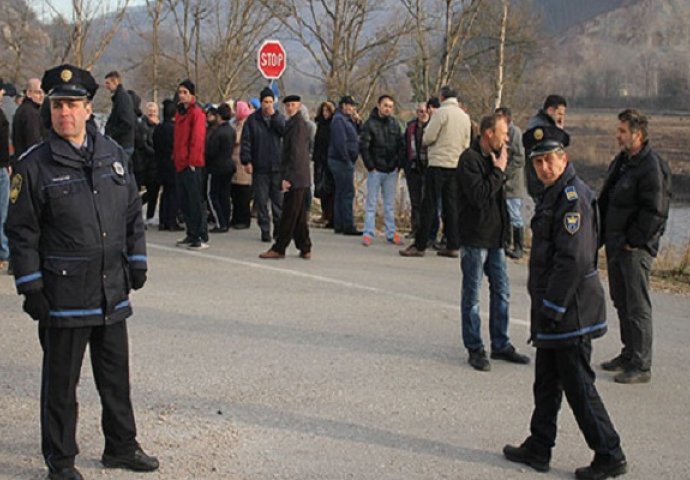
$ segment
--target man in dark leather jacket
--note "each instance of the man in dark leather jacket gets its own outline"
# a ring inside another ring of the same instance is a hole
[[[559,132],[536,127],[524,134],[533,138],[530,158],[536,174],[545,187],[531,224],[533,236],[529,267],[528,289],[531,297],[531,340],[537,348],[534,389],[535,406],[530,425],[530,436],[518,447],[506,445],[503,451],[508,460],[526,464],[539,471],[548,471],[557,431],[557,417],[564,393],[588,445],[595,453],[593,463],[574,472],[577,479],[601,480],[627,472],[627,462],[620,446],[620,439],[612,424],[594,384],[595,376],[591,368],[591,339],[602,336],[607,329],[604,291],[598,276],[597,262],[598,236],[597,202],[594,194],[576,174],[565,153]]]
[[[24,310],[39,323],[39,336],[44,355],[41,394],[41,417],[42,449],[51,480],[80,480],[82,476],[75,467],[77,410],[76,389],[85,348],[89,345],[94,377],[103,405],[102,426],[105,438],[102,465],[141,471],[157,470],[158,461],[144,453],[136,440],[136,431],[130,395],[128,347],[126,319],[133,313],[128,296],[131,289],[140,289],[146,281],[147,257],[140,203],[133,176],[127,169],[127,155],[117,144],[85,124],[91,113],[91,100],[98,86],[88,72],[68,64],[46,71],[41,86],[49,97],[52,127],[48,140],[25,154],[16,166],[11,186],[9,218],[7,226],[17,291],[25,296]]]
[[[649,277],[653,260],[658,251],[660,238],[664,232],[668,214],[671,195],[671,175],[668,165],[652,149],[647,138],[647,118],[636,110],[625,110],[619,114],[620,123],[617,132],[617,139],[622,151],[611,163],[604,186],[599,199],[602,214],[603,236],[607,257],[610,293],[619,316],[622,347],[621,354],[601,366],[606,370],[613,371],[624,370],[613,378],[618,384],[648,383],[651,379],[652,347],[652,308],[649,290]]]

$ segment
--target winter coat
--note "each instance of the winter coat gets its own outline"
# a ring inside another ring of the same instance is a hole
[[[232,158],[235,168],[235,173],[232,179],[232,184],[241,185],[252,185],[252,176],[244,170],[240,157],[241,153],[241,144],[242,132],[246,121],[236,122],[235,125],[236,135],[234,148],[233,149]]]
[[[428,147],[421,145],[425,127],[428,123],[421,125],[416,118],[407,123],[405,134],[406,157],[406,161],[403,166],[407,175],[411,170],[420,173],[424,173],[428,166]]]
[[[524,198],[526,193],[525,188],[525,151],[522,140],[522,131],[515,125],[511,123],[509,127],[509,142],[507,146],[509,155],[508,164],[505,172],[506,178],[506,184],[505,186],[507,198]]]
[[[508,244],[509,225],[504,184],[505,176],[501,170],[493,165],[492,157],[483,155],[478,139],[461,155],[457,169],[458,195],[458,212],[459,238],[461,246],[481,248],[503,248]]]
[[[105,126],[105,134],[110,137],[124,149],[130,148],[134,147],[135,135],[135,126],[137,118],[134,110],[134,106],[131,97],[121,84],[119,84],[112,96],[112,109]]]
[[[206,136],[206,117],[202,109],[195,102],[191,102],[187,108],[180,104],[174,120],[174,134],[173,157],[176,171],[181,172],[187,168],[192,167],[204,167],[205,163],[205,156],[204,156]]]
[[[31,98],[27,97],[17,109],[13,118],[12,137],[12,141],[14,148],[14,158],[17,159],[31,147],[42,142],[47,136],[47,132],[44,127],[40,114],[40,105],[35,102]]]
[[[257,173],[264,173],[279,172],[281,167],[281,157],[282,147],[281,142],[285,129],[285,117],[278,110],[269,118],[264,118],[261,109],[258,109],[247,118],[242,131],[240,159],[243,165],[252,164],[252,172]]]
[[[296,112],[286,123],[285,134],[283,140],[283,146],[281,170],[281,178],[291,183],[291,189],[308,188],[311,184],[309,147],[310,141],[310,129],[301,112]]]
[[[440,108],[434,112],[425,129],[423,140],[423,145],[428,147],[428,154],[429,166],[445,168],[456,168],[461,154],[470,146],[472,132],[470,117],[460,107],[456,98],[448,98],[443,101]]]
[[[334,191],[334,183],[331,172],[328,167],[328,152],[331,130],[331,124],[333,117],[326,119],[322,117],[318,117],[316,122],[317,126],[312,157],[314,164],[314,194],[318,199],[325,195],[331,195]]]
[[[234,174],[235,167],[232,158],[236,135],[235,129],[227,121],[219,125],[210,134],[206,146],[206,166],[208,174],[225,175],[230,175]]]
[[[48,140],[30,151],[16,164],[7,224],[7,231],[13,264],[16,289],[21,294],[42,290],[50,304],[50,321],[40,326],[63,327],[82,327],[116,323],[130,316],[132,312],[128,297],[131,286],[130,269],[147,270],[146,247],[140,201],[133,176],[126,168],[127,156],[116,143],[92,130],[89,134],[85,153],[78,150],[70,143],[51,132]]]
[[[157,181],[155,150],[153,140],[153,135],[155,124],[149,120],[146,116],[141,116],[137,118],[135,129],[135,137],[134,152],[132,156],[132,161],[134,172],[138,185],[142,186]]]
[[[350,116],[344,114],[339,107],[334,114],[330,129],[330,138],[328,148],[328,160],[343,164],[352,168],[357,159],[359,151],[359,146],[358,127]]]
[[[602,214],[603,238],[607,251],[612,254],[622,248],[626,244],[634,248],[644,248],[653,256],[657,256],[660,239],[665,230],[671,198],[671,174],[667,163],[652,150],[647,141],[640,152],[632,158],[622,151],[610,165],[605,183],[599,198],[599,202]]]
[[[154,153],[158,180],[161,185],[173,185],[175,182],[175,166],[172,157],[174,138],[174,125],[173,121],[165,121],[155,126],[153,134]]]
[[[1,108],[0,110],[0,168],[5,168],[9,167],[10,163],[9,141],[10,127],[9,122]]]
[[[399,122],[392,116],[382,117],[376,106],[360,131],[360,151],[365,167],[370,171],[375,170],[380,172],[389,173],[401,167],[404,157],[405,146],[402,132]]]
[[[598,237],[597,202],[593,192],[576,174],[570,163],[555,184],[545,190],[531,223],[533,235],[529,266],[528,290],[531,298],[531,340],[536,347],[551,348],[574,343],[584,336],[595,338],[604,335],[607,329],[606,319],[605,294],[599,277],[597,263]]]

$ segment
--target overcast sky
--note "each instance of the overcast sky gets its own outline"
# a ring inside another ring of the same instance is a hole
[[[72,0],[49,0],[52,5],[68,18],[71,17],[72,11]],[[114,9],[118,4],[123,2],[123,0],[84,0],[85,5],[91,3],[94,7],[102,4],[107,6],[111,9]],[[50,14],[50,9],[46,6],[44,6],[44,0],[34,0],[31,3],[36,9],[39,16],[45,8],[45,14]],[[145,0],[130,0],[129,4],[130,6],[143,4]],[[105,12],[105,8],[101,8],[101,12]]]

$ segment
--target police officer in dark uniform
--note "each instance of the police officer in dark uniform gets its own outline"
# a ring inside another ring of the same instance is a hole
[[[130,393],[126,318],[133,314],[128,295],[131,289],[140,289],[146,281],[146,249],[140,202],[134,178],[127,169],[127,156],[119,146],[86,124],[92,110],[91,101],[98,87],[90,73],[69,65],[63,65],[44,72],[42,87],[49,99],[52,128],[46,141],[30,149],[17,164],[11,183],[10,204],[7,228],[17,291],[25,296],[23,308],[37,323],[43,354],[40,414],[43,453],[50,479],[78,480],[83,478],[73,464],[78,450],[76,442],[77,405],[76,390],[85,348],[89,345],[94,379],[102,402],[102,428],[106,439],[102,462],[105,467],[151,472],[159,467],[157,459],[144,453],[138,443]]]
[[[604,291],[598,276],[597,256],[599,229],[597,203],[594,193],[576,174],[574,168],[569,162],[562,143],[562,129],[535,127],[525,133],[523,139],[538,177],[546,187],[531,223],[533,237],[529,268],[528,288],[531,298],[531,340],[537,348],[534,390],[535,404],[530,426],[531,435],[518,447],[506,445],[503,452],[508,460],[526,464],[539,471],[547,471],[557,432],[557,417],[564,393],[588,445],[595,453],[591,465],[575,470],[577,479],[600,480],[624,474],[627,470],[627,463],[620,445],[620,440],[595,387],[595,375],[590,365],[592,339],[604,335],[607,329]]]

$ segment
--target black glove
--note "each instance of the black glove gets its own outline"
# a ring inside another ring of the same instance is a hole
[[[137,290],[143,287],[147,279],[146,270],[140,269],[130,269],[130,273],[131,285],[133,290]]]
[[[38,291],[27,292],[25,295],[25,299],[23,305],[23,310],[32,318],[37,321],[44,320],[48,320],[49,318],[50,305],[42,290],[36,290]]]

